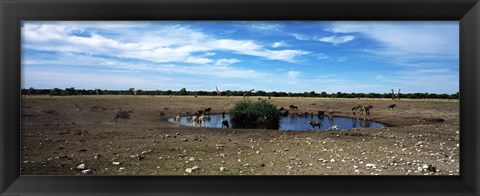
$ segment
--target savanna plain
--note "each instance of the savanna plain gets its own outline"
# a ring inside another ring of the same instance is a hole
[[[219,114],[224,111],[228,112],[237,102],[246,99],[242,97],[210,96],[168,96],[99,95],[95,96],[31,96],[22,98],[21,137],[21,175],[28,175],[459,175],[459,100],[367,99],[317,98],[261,97],[276,106],[287,108],[292,104],[298,106],[298,112],[316,113],[320,111],[328,111],[335,116],[354,117],[351,108],[359,104],[368,104],[373,106],[370,115],[370,120],[383,123],[386,127],[366,128],[354,128],[347,130],[320,131],[316,130],[298,131],[287,131],[260,129],[211,128],[182,126],[167,121],[179,114],[183,115],[207,108],[211,108],[211,114]],[[116,122],[112,120],[120,110],[132,110],[128,119]],[[256,102],[259,97],[248,97]],[[397,106],[392,109],[387,108],[392,104]]]

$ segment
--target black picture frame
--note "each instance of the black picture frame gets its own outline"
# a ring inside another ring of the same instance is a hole
[[[115,1],[101,0],[0,0],[0,58],[1,62],[0,73],[0,195],[144,195],[148,194],[163,195],[453,195],[457,196],[480,195],[479,109],[480,71],[480,4],[478,0],[315,0],[159,0],[119,0]],[[20,176],[20,24],[21,20],[458,20],[460,24],[460,165],[460,176],[187,176]]]

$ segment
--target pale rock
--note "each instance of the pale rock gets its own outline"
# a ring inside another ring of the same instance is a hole
[[[85,170],[86,167],[84,163],[80,163],[82,164],[78,165],[76,169],[79,170]]]
[[[194,171],[200,169],[198,165],[197,167],[196,165],[192,167],[192,171]]]
[[[92,172],[92,170],[90,169],[84,169],[86,170],[82,170],[81,173],[85,175],[93,173]]]

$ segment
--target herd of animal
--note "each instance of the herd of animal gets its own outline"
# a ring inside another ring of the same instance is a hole
[[[365,104],[361,104],[354,106],[352,109],[352,115],[357,116],[357,120],[362,116],[363,116],[363,120],[366,121],[370,115],[373,108],[373,106],[372,105]],[[325,117],[323,116],[328,116],[329,119],[333,118],[333,112],[322,111],[318,111],[317,115],[319,119]],[[308,120],[308,124],[312,126],[312,128],[318,127],[319,129],[322,127],[322,123],[318,121],[312,120]],[[297,112],[297,113],[292,112],[291,114],[292,116],[296,115],[300,117],[306,117],[310,115],[311,118],[313,118],[313,112],[309,113],[307,112],[301,113]],[[278,110],[282,116],[288,116],[289,112],[289,110],[282,107]],[[330,127],[329,126],[328,130],[338,130],[338,125],[334,125]],[[298,106],[293,105],[289,105],[289,109],[294,110],[298,110]],[[396,104],[392,104],[387,107],[388,110],[393,110],[396,106]],[[358,116],[356,115],[359,114]]]
[[[210,113],[213,109],[210,107],[204,109],[196,111],[192,113],[190,112],[185,113],[189,116],[186,117],[187,120],[192,122],[194,125],[198,124],[202,125],[206,120],[210,120]],[[306,117],[310,116],[312,119],[314,115],[313,111],[311,113],[305,112],[304,113],[298,112],[298,106],[294,105],[289,105],[288,108],[280,107],[278,110],[281,116],[287,116],[290,114],[291,116]],[[366,104],[360,104],[355,106],[351,109],[354,116],[357,116],[357,120],[363,116],[363,121],[367,120],[371,113],[373,106]],[[130,115],[134,112],[131,110],[125,111],[120,109],[115,115],[112,121],[119,122],[126,122],[127,119],[130,119]],[[333,111],[318,111],[316,115],[319,118],[323,118],[326,116],[333,119]],[[222,128],[230,128],[229,121],[225,117],[225,110],[222,113]],[[318,121],[313,120],[309,120],[308,123],[313,128],[318,127],[319,129],[322,127],[322,123]],[[93,106],[89,111],[107,110],[107,108],[97,106]],[[164,107],[164,111],[159,112],[159,117],[165,117],[165,110],[169,110],[169,107]],[[387,107],[388,110],[393,110],[396,106],[396,104],[392,104]],[[328,128],[330,130],[338,130],[338,125],[334,125]],[[82,111],[82,107],[77,104],[76,103],[75,107],[77,111]],[[176,122],[180,121],[181,117],[180,112],[175,118]]]
[[[190,112],[185,113],[189,116],[186,117],[186,120],[191,121],[194,126],[198,124],[199,125],[203,125],[205,122],[206,121],[211,119],[210,114],[210,113],[212,109],[213,108],[209,107],[202,110],[198,110],[192,113]],[[222,113],[222,128],[229,128],[230,126],[229,122],[226,118],[225,114],[226,114],[224,110]],[[175,118],[175,122],[179,122],[181,118],[181,114],[179,113]]]

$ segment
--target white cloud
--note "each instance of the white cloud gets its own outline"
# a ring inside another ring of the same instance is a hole
[[[223,66],[227,66],[235,63],[241,62],[241,60],[235,59],[218,59],[215,63],[215,65]]]
[[[207,56],[213,56],[217,53],[212,52],[208,52],[202,55],[199,56],[209,57]]]
[[[146,78],[137,76],[130,74],[121,74],[121,76],[115,76],[108,73],[100,73],[84,72],[72,71],[50,70],[28,69],[21,73],[28,75],[28,79],[21,83],[23,87],[48,88],[54,88],[52,87],[63,88],[74,87],[78,89],[93,89],[97,88],[106,89],[124,89],[127,87],[141,87],[144,89],[155,89],[158,85],[171,84],[176,82],[166,77]],[[50,86],[53,84],[57,86]]]
[[[453,27],[458,27],[458,22],[445,21],[445,22],[440,21],[416,22],[411,22],[403,21],[401,22],[335,22],[331,27],[326,29],[326,30],[337,33],[361,33],[373,39],[385,44],[385,48],[379,49],[379,51],[384,50],[392,52],[403,52],[421,54],[434,54],[441,55],[458,56],[459,50],[458,42],[459,38],[459,29]]]
[[[285,46],[287,45],[283,42],[274,42],[272,45],[273,48],[276,48]]]
[[[337,60],[337,62],[344,62],[348,60],[350,58],[346,57],[339,57]]]
[[[320,76],[313,80],[317,85],[315,91],[320,92],[324,91],[328,93],[332,93],[343,92],[345,93],[356,92],[356,93],[361,92],[367,93],[372,92],[380,92],[386,87],[382,84],[379,84],[374,81],[369,80],[367,81],[360,82],[353,80],[344,78],[339,76],[335,74],[329,74],[331,75]]]
[[[376,75],[374,78],[379,81],[386,84],[402,89],[402,92],[409,93],[425,92],[434,93],[445,93],[452,94],[457,92],[459,87],[459,78],[458,74],[451,74],[457,72],[449,69],[424,69],[410,68],[400,71],[392,71],[388,76],[382,75]]]
[[[319,79],[333,78],[338,76],[335,74],[328,74],[330,75],[324,75],[316,77]]]
[[[219,40],[214,40],[210,41],[211,47],[213,47],[226,50],[237,51],[243,53],[250,53],[259,51],[259,50],[263,47],[259,45],[250,40],[242,40],[222,39],[217,39]]]
[[[323,53],[320,53],[316,55],[317,58],[321,60],[328,59],[329,57],[329,56]]]
[[[212,66],[209,64],[193,66],[191,65],[179,65],[173,64],[144,62],[142,63],[126,59],[106,58],[87,54],[75,53],[60,53],[53,59],[27,59],[22,60],[22,69],[26,70],[30,70],[41,65],[60,66],[65,68],[74,66],[81,67],[90,67],[89,69],[93,73],[99,69],[108,70],[112,73],[138,73],[159,74],[163,76],[170,76],[174,78],[180,75],[199,76],[213,76],[217,78],[255,79],[268,78],[270,74],[248,69],[228,67],[228,65],[240,62],[238,59],[218,59],[213,64],[218,66]],[[29,76],[27,79],[33,81],[36,79]],[[33,73],[31,70],[27,73]]]
[[[276,31],[280,30],[280,24],[264,22],[260,23],[255,23],[250,26],[252,29],[266,31]]]
[[[289,71],[287,74],[288,78],[292,78],[290,79],[297,78],[300,74],[300,72],[298,71]]]
[[[238,54],[254,56],[273,60],[277,60],[289,62],[294,62],[295,57],[309,53],[307,51],[297,50],[269,50],[252,40],[218,39],[180,25],[172,25],[162,26],[158,29],[150,30],[148,34],[142,35],[145,31],[130,29],[123,29],[113,36],[108,34],[103,35],[91,29],[81,29],[85,27],[74,22],[70,23],[24,23],[22,28],[23,48],[48,51],[87,53],[120,57],[132,58],[161,63],[174,62],[179,62],[199,64],[204,64],[216,62],[208,57],[215,55],[215,51],[233,52]],[[81,32],[89,30],[89,36],[81,36],[74,33]],[[91,26],[95,26],[93,21]]]
[[[345,43],[351,41],[355,39],[355,37],[350,35],[346,36],[337,36],[333,35],[335,36],[323,37],[318,39],[318,41],[326,42],[330,43],[337,44]]]
[[[281,60],[289,62],[294,62],[294,58],[297,56],[305,55],[310,53],[310,52],[298,50],[265,50],[262,55],[264,55],[264,58],[275,60]]]
[[[290,34],[293,36],[298,40],[305,41],[305,40],[309,40],[311,39],[307,36],[300,34]]]

